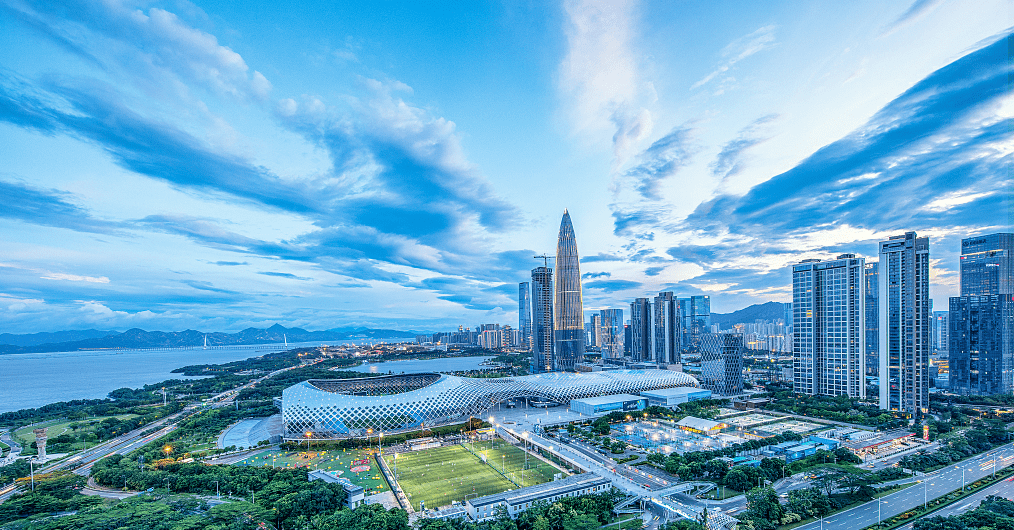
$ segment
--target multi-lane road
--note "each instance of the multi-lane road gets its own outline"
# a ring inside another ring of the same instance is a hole
[[[933,500],[993,473],[994,469],[999,470],[1014,464],[1014,445],[1009,444],[921,477],[919,482],[907,488],[830,516],[820,521],[798,527],[799,530],[855,530],[878,524],[882,520],[915,508],[924,503]]]

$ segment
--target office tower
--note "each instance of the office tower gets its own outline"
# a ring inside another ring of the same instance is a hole
[[[603,358],[617,358],[622,357],[624,344],[623,341],[623,313],[622,309],[605,309],[600,311],[600,323],[599,345]]]
[[[743,390],[743,359],[745,351],[744,335],[737,333],[707,333],[701,335],[697,348],[701,356],[701,376],[699,380],[702,387],[725,396],[741,394]]]
[[[784,334],[788,335],[792,333],[793,320],[792,303],[783,303],[783,312]]]
[[[961,244],[960,271],[961,296],[1010,294],[1014,294],[1014,233],[997,233],[988,235],[963,239]]]
[[[960,296],[949,298],[948,327],[948,345],[950,389],[956,393],[966,395],[1008,394],[1014,392],[1014,275],[1012,254],[1014,250],[1014,234],[998,233],[962,239],[960,262]]]
[[[867,262],[865,268],[865,321],[866,331],[865,335],[866,345],[866,374],[874,376],[879,373],[879,289],[879,266],[877,262]]]
[[[863,326],[866,308],[864,296],[865,260],[852,254],[843,254],[831,261],[808,260],[792,266],[793,290],[793,308],[799,308],[794,316],[793,353],[793,383],[795,392],[813,395],[847,395],[854,398],[865,398],[865,331]]]
[[[582,362],[585,350],[583,303],[579,259],[574,230],[569,213],[565,210],[561,223],[558,240],[556,259],[554,326],[555,341],[554,350],[554,368],[559,371],[573,371],[576,363]]]
[[[948,328],[948,311],[933,311],[931,324],[932,332],[932,352],[945,352],[949,349]]]
[[[591,347],[601,347],[602,321],[601,314],[593,314],[590,318],[590,322],[587,329],[588,333],[587,345]]]
[[[531,299],[530,282],[519,282],[519,324],[518,329],[520,333],[520,342],[517,346],[526,351],[530,351],[532,347],[532,308]]]
[[[540,373],[553,371],[554,363],[554,338],[553,327],[554,323],[553,306],[553,269],[546,267],[536,267],[532,272],[531,288],[532,316],[532,373]]]
[[[1014,302],[1011,295],[992,294],[955,297],[949,299],[950,328],[949,333],[949,385],[952,392],[963,395],[979,395],[1010,394],[1014,389],[1014,327]]]
[[[919,238],[914,231],[879,242],[879,350],[880,408],[915,414],[925,413],[928,409],[930,331],[929,292],[929,237]]]
[[[624,326],[624,330],[623,355],[629,357],[631,354],[632,331],[632,327],[630,321],[626,321],[628,322]]]
[[[654,353],[654,361],[662,365],[681,362],[682,330],[680,305],[672,292],[661,292],[655,298],[653,306],[654,310],[653,321],[654,332],[652,348]]]
[[[684,333],[688,335],[689,345],[692,347],[699,343],[701,335],[708,332],[711,326],[710,296],[704,295],[696,295],[690,297],[689,319],[688,326],[684,329]]]
[[[649,362],[654,360],[653,346],[652,305],[648,298],[636,298],[631,304],[631,324],[630,356],[634,362]]]

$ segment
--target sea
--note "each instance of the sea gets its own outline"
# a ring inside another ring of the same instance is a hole
[[[70,400],[104,398],[113,390],[126,387],[135,388],[169,379],[184,379],[181,374],[173,374],[172,370],[188,365],[225,363],[285,350],[284,344],[251,345],[161,349],[81,351],[0,355],[0,413],[37,407],[51,403]],[[357,343],[399,342],[405,339],[357,339],[357,340],[304,343],[289,343],[288,348]]]
[[[421,372],[448,372],[473,370],[490,367],[483,364],[494,358],[490,356],[476,356],[474,357],[453,357],[417,360],[405,360],[387,361],[376,363],[364,363],[347,370],[379,374],[395,374]]]

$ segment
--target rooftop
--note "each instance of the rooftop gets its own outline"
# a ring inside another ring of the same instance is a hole
[[[726,424],[705,419],[688,416],[679,421],[676,425],[702,431],[710,431],[710,430],[723,428],[727,426]]]
[[[512,490],[466,501],[474,507],[485,506],[505,502],[511,505],[517,505],[529,502],[533,502],[547,497],[572,491],[611,483],[609,480],[593,473],[583,473],[570,476],[562,479],[520,489]]]
[[[578,402],[593,405],[601,405],[615,403],[619,401],[628,401],[643,400],[643,397],[629,394],[614,394],[616,395],[611,395],[592,397],[572,400],[572,402]]]
[[[641,395],[653,397],[667,397],[692,394],[702,392],[709,392],[708,390],[694,387],[676,387],[674,388],[661,389],[641,392]]]

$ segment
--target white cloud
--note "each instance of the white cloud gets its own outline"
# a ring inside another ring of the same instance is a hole
[[[774,32],[777,27],[770,25],[761,28],[747,35],[733,41],[723,49],[722,54],[724,61],[719,67],[691,86],[691,90],[696,89],[711,81],[718,76],[728,71],[738,62],[772,46],[775,40]]]
[[[632,41],[635,33],[635,3],[631,1],[601,2],[572,0],[565,3],[568,24],[566,30],[568,51],[560,66],[560,90],[565,98],[575,132],[595,137],[605,131],[611,131],[615,157],[621,162],[635,144],[649,136],[653,126],[652,114],[646,107],[657,98],[652,84],[641,79],[641,74]]]
[[[71,274],[50,272],[40,277],[43,279],[52,280],[59,280],[105,284],[110,282],[109,278],[105,277],[96,277],[76,275]]]

